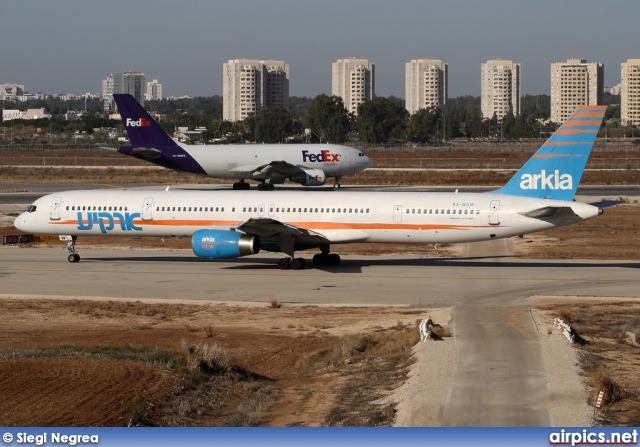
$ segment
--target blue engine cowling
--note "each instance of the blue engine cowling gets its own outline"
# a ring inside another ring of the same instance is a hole
[[[221,230],[201,229],[196,231],[192,237],[192,248],[195,254],[200,257],[213,258],[229,258],[245,256],[259,253],[260,249],[260,240],[257,236],[252,236],[235,231]]]

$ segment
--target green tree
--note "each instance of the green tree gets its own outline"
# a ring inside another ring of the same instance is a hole
[[[441,112],[439,108],[434,107],[429,109],[421,109],[409,117],[406,129],[407,140],[409,141],[423,143],[433,140],[437,127],[437,122],[441,115]]]
[[[334,144],[341,144],[345,142],[347,138],[347,132],[349,128],[350,120],[348,113],[341,98],[336,96],[329,96],[322,94],[315,97],[309,105],[306,116],[304,120],[306,127],[310,128],[313,134],[322,142],[328,142]]]
[[[389,141],[391,139],[405,139],[406,123],[409,118],[409,114],[402,101],[380,97],[363,103],[359,105],[358,110],[357,126],[361,140],[367,143],[381,143]]]
[[[267,143],[283,143],[287,137],[292,136],[293,132],[293,120],[287,110],[280,106],[271,106],[263,110],[257,118],[256,123],[257,128],[256,133],[256,137],[257,141]]]

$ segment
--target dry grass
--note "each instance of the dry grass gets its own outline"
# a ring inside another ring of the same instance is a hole
[[[613,302],[601,303],[588,301],[579,303],[548,306],[550,311],[567,322],[571,321],[571,327],[581,342],[574,345],[578,350],[580,366],[590,390],[588,398],[589,405],[595,406],[599,391],[604,391],[602,406],[597,413],[599,424],[610,425],[638,425],[640,421],[640,363],[638,349],[626,341],[626,331],[640,329],[640,302]]]

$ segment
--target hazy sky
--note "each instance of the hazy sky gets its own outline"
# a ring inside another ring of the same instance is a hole
[[[101,92],[101,80],[114,71],[143,71],[148,81],[156,78],[162,83],[164,96],[201,96],[222,95],[223,62],[239,58],[283,60],[290,65],[290,95],[313,97],[322,93],[331,95],[331,63],[341,58],[365,58],[376,64],[376,95],[404,97],[405,62],[420,58],[441,59],[449,65],[449,97],[480,94],[480,64],[492,59],[512,60],[521,64],[523,94],[550,94],[550,64],[577,57],[604,64],[606,87],[620,83],[620,64],[631,58],[640,58],[640,0],[393,0],[180,0],[0,0],[0,83],[23,83],[28,92],[63,93]]]

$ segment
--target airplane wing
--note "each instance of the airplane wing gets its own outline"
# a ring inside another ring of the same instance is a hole
[[[303,171],[300,167],[284,161],[273,161],[267,164],[257,165],[246,165],[238,166],[230,170],[230,172],[243,173],[251,172],[253,177],[253,178],[260,179],[267,177],[273,177],[277,176],[288,177],[295,174],[303,172]]]
[[[99,146],[99,149],[101,149],[113,151],[117,151],[118,149],[119,148],[109,147],[105,147]]]
[[[316,232],[292,225],[284,223],[274,219],[268,218],[257,218],[250,219],[234,227],[238,230],[248,234],[258,236],[265,240],[273,240],[283,236],[292,236],[296,243],[311,244],[328,244],[330,241],[324,236]]]

